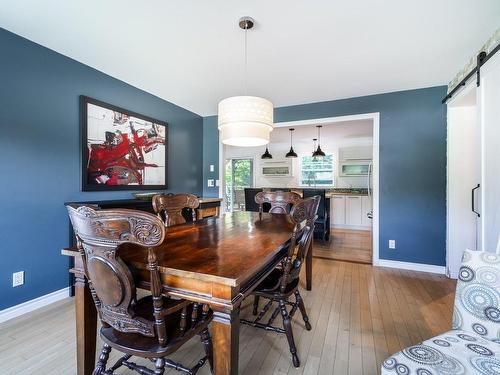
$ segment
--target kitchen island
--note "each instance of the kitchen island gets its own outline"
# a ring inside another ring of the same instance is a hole
[[[359,230],[371,230],[372,219],[367,216],[372,210],[372,198],[368,193],[368,188],[325,188],[325,196],[329,202],[330,228],[337,228]],[[297,193],[302,196],[304,189],[321,189],[321,187],[287,187],[283,190],[289,190]],[[279,190],[282,188],[276,187],[264,187],[263,190]]]

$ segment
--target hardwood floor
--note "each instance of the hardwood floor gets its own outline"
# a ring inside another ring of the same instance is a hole
[[[330,243],[324,244],[319,240],[315,240],[314,255],[318,257],[346,261],[370,264],[372,263],[372,231],[342,229],[331,229],[331,239]]]
[[[240,343],[240,374],[284,375],[289,374],[325,375],[330,374],[375,374],[379,371],[380,363],[389,355],[409,345],[414,344],[450,329],[455,282],[442,276],[425,273],[374,267],[364,264],[314,259],[314,269],[313,290],[302,292],[312,325],[313,331],[305,331],[299,313],[294,316],[294,331],[302,366],[297,369],[292,367],[285,336],[242,325]],[[74,375],[76,362],[73,301],[69,298],[0,325],[0,375],[17,374],[63,374]],[[192,366],[203,354],[202,346],[196,338],[182,348],[172,357]],[[246,300],[241,316],[251,316],[251,300]],[[209,375],[208,366],[204,366],[198,374]],[[134,374],[130,370],[120,369],[117,374]],[[112,352],[111,360],[117,358],[116,352]],[[171,370],[166,374],[177,374]]]

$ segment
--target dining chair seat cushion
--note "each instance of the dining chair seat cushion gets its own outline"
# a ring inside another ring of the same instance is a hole
[[[253,294],[258,295],[267,295],[274,292],[281,293],[280,286],[283,275],[283,270],[280,268],[275,268],[256,288],[253,292]],[[299,282],[298,277],[288,283],[283,294],[287,295],[293,292],[297,286]]]
[[[149,337],[134,333],[123,333],[111,327],[102,327],[100,331],[101,339],[113,348],[122,352],[142,357],[153,358],[169,355],[174,352],[188,340],[205,329],[212,319],[212,312],[210,309],[204,319],[200,307],[198,311],[197,318],[193,324],[191,319],[193,310],[193,304],[189,302],[186,306],[186,326],[184,330],[180,330],[184,300],[176,300],[163,297],[164,308],[174,310],[165,320],[166,325],[167,343],[165,346],[161,346],[156,337]],[[138,301],[134,309],[136,315],[149,321],[155,321],[152,312],[154,311],[152,298],[148,296]]]
[[[408,347],[386,359],[382,364],[381,375],[388,375],[403,374],[408,375],[461,374],[500,374],[500,344],[486,339],[475,333],[461,330],[452,330],[413,346]]]

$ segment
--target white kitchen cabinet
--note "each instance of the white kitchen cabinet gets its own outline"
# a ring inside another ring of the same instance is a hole
[[[348,229],[360,229],[358,230],[370,229],[372,225],[372,220],[365,215],[372,209],[372,202],[371,197],[360,195],[332,195],[330,199],[331,203],[330,216],[331,214],[331,226]]]
[[[347,147],[339,149],[339,160],[344,161],[372,160],[373,148],[372,146],[363,146],[361,147]]]
[[[367,196],[362,196],[361,199],[362,214],[361,221],[361,225],[364,226],[371,226],[372,224],[372,219],[368,218],[368,214],[372,209],[372,202],[371,197]]]
[[[358,226],[362,225],[362,196],[346,196],[345,203],[345,224],[352,226]]]
[[[341,195],[333,195],[331,198],[331,223],[334,225],[345,225],[345,217],[346,211],[345,200],[345,196]]]

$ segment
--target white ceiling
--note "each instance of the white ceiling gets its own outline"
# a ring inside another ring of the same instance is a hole
[[[328,124],[322,124],[321,133],[321,139],[323,143],[339,142],[348,139],[356,139],[363,138],[370,139],[373,135],[373,124],[372,120],[355,120],[353,121],[345,121]],[[293,144],[296,145],[301,143],[312,144],[312,139],[318,137],[316,125],[303,125],[294,127]],[[286,144],[288,148],[290,144],[290,127],[275,127],[271,134],[270,144]]]
[[[256,19],[256,27],[248,34],[248,94],[266,97],[277,106],[289,105],[446,84],[500,24],[500,0],[375,0],[356,1],[338,0],[210,0],[150,0],[146,1],[118,0],[0,0],[0,26],[201,115],[216,114],[218,101],[224,97],[243,94],[243,32],[237,26],[237,19],[248,14]]]

